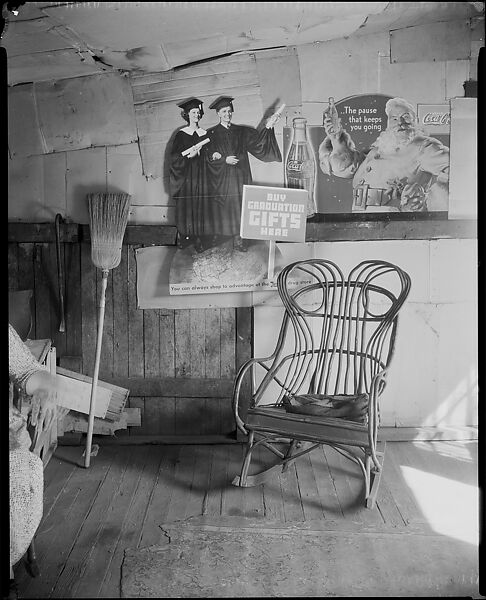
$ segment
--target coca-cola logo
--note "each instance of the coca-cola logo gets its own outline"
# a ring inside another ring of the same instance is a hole
[[[428,112],[423,117],[423,125],[450,125],[450,113],[432,112]]]
[[[308,168],[312,166],[312,162],[310,161],[303,161],[289,160],[287,163],[287,170],[292,171],[301,172],[308,169]]]

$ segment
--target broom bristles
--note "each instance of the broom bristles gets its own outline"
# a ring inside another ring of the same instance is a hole
[[[120,264],[123,238],[128,220],[130,201],[130,195],[126,193],[93,193],[88,195],[88,207],[91,242],[91,258],[95,266],[103,270],[111,270]]]

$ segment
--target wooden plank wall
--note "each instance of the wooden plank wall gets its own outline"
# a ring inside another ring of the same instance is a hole
[[[168,309],[138,310],[136,300],[136,272],[135,251],[141,244],[123,244],[121,264],[109,273],[99,376],[101,380],[127,387],[130,391],[128,406],[141,408],[142,425],[117,432],[117,436],[187,436],[230,435],[235,429],[231,408],[231,396],[233,380],[239,365],[250,356],[251,338],[251,308]],[[91,246],[85,240],[61,244],[65,284],[65,333],[59,332],[60,312],[57,271],[56,244],[44,242],[10,242],[8,246],[8,275],[9,291],[32,289],[34,293],[32,339],[51,338],[56,347],[59,365],[90,376],[93,372],[96,343],[99,295],[101,275],[91,261]]]

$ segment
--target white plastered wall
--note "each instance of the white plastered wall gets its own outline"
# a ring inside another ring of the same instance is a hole
[[[382,396],[381,411],[383,425],[397,427],[450,427],[477,426],[477,249],[475,240],[442,239],[438,240],[413,240],[315,243],[315,256],[335,261],[345,272],[363,259],[383,259],[397,264],[409,273],[412,283],[410,294],[400,316],[395,353],[386,388]],[[283,310],[273,306],[255,306],[255,356],[266,356],[273,350]]]

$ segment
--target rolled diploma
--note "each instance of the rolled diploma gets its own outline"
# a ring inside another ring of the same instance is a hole
[[[182,156],[187,156],[193,149],[197,149],[198,150],[204,145],[210,141],[210,140],[211,139],[207,138],[182,152]]]

